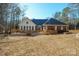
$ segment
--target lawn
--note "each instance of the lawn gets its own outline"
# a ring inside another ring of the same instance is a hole
[[[56,56],[60,55],[60,56],[64,55],[62,56],[67,55],[79,55],[79,37],[76,37],[76,34],[58,34],[56,35],[45,35],[31,36],[10,36],[6,37],[2,40],[0,40],[0,55],[10,55],[14,56],[12,55],[19,56],[17,55],[22,56],[20,55],[24,56],[27,55],[25,56],[30,56],[28,55],[33,56],[51,56],[58,55]]]

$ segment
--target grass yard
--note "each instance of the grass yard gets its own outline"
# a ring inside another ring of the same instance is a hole
[[[49,56],[58,55],[56,56],[60,55],[60,56],[64,55],[62,56],[67,55],[79,55],[79,37],[76,37],[76,34],[59,34],[57,35],[45,35],[31,36],[32,37],[28,36],[10,36],[6,37],[2,40],[0,40],[0,55],[6,55],[6,56],[10,55],[14,56],[13,55],[19,56],[17,55],[22,56],[20,55],[24,56],[27,55],[25,56],[30,56],[28,55],[33,56]]]

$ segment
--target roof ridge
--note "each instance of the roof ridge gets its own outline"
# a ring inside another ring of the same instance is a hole
[[[46,23],[47,19],[32,19],[33,22],[38,25],[43,25],[44,23],[45,21]]]
[[[64,25],[66,24],[54,18],[50,18],[49,20],[44,23],[45,24],[58,24],[61,25],[59,24]]]

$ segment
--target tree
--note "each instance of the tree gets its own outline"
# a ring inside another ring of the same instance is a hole
[[[9,28],[10,32],[13,27],[14,29],[14,26],[17,22],[14,20],[18,20],[19,23],[19,21],[21,10],[19,6],[19,4],[11,3],[12,4],[8,3],[0,3],[0,24],[5,27],[5,32],[7,32]]]
[[[58,19],[59,17],[60,19],[61,13],[62,12],[56,12],[54,16],[54,18]]]
[[[59,20],[65,23],[69,24],[70,18],[69,20],[71,9],[69,7],[65,7],[61,12],[56,12],[54,17]]]
[[[18,6],[15,10],[16,20],[15,28],[18,29],[19,19],[21,14],[21,10]]]
[[[7,30],[7,26],[8,14],[8,8],[9,4],[4,3],[0,3],[0,24],[6,28],[5,31]]]
[[[69,4],[71,9],[71,17],[73,20],[74,28],[76,31],[77,20],[78,22],[79,16],[79,4],[77,3],[71,3],[73,4]]]
[[[62,17],[64,21],[64,22],[68,24],[70,20],[69,18],[70,16],[71,9],[68,7],[67,7],[63,9],[62,13]]]
[[[60,21],[63,22],[64,22],[62,18],[62,12],[56,12],[54,16],[54,18],[55,18]]]

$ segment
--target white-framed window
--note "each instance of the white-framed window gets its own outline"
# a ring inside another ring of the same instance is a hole
[[[28,24],[28,22],[25,23]]]
[[[24,25],[24,29],[25,31],[25,27]]]
[[[34,26],[32,26],[32,30],[34,30]]]
[[[28,30],[28,26],[26,26],[26,30]]]
[[[29,26],[29,30],[31,30],[31,26]]]

